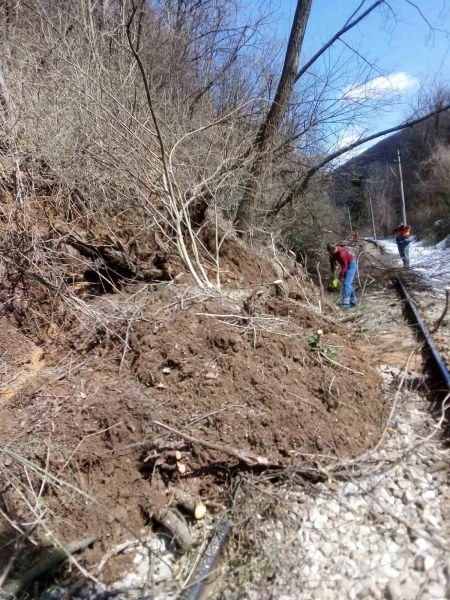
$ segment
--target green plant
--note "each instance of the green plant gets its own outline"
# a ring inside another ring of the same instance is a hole
[[[328,358],[331,359],[337,356],[337,352],[335,348],[328,346],[323,345],[322,339],[323,335],[323,332],[320,328],[315,334],[307,339],[307,342],[311,349],[315,350],[320,352]]]

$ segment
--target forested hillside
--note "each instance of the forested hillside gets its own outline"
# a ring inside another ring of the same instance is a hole
[[[390,235],[395,226],[402,220],[400,178],[398,160],[398,150],[400,154],[408,220],[421,237],[439,241],[450,234],[450,115],[446,113],[434,115],[416,126],[391,135],[350,160],[335,170],[332,177],[331,194],[337,206],[345,210],[349,207],[356,227],[372,233],[369,195],[372,202],[376,227],[380,236]],[[445,104],[450,96],[449,90],[442,89],[434,93],[434,98],[425,109],[429,111]]]
[[[241,237],[266,239],[274,234],[276,240],[301,251],[322,243],[321,231],[334,221],[337,234],[340,220],[334,214],[320,179],[336,158],[364,141],[360,139],[347,146],[339,141],[349,127],[367,123],[380,111],[380,97],[347,92],[362,89],[377,71],[350,48],[346,65],[326,63],[327,52],[345,33],[363,25],[389,4],[380,0],[355,12],[334,36],[311,54],[303,56],[303,42],[312,0],[297,3],[290,39],[282,49],[270,37],[269,12],[242,13],[235,2],[165,0],[160,2],[113,0],[97,2],[24,2],[9,0],[1,4],[2,55],[0,64],[2,189],[5,195],[25,207],[28,199],[47,194],[47,210],[88,230],[94,222],[126,246],[127,261],[137,259],[141,245],[159,236],[175,249],[199,285],[213,285],[198,260],[196,230],[209,222],[216,226],[214,214],[227,219],[218,230],[218,242],[235,229]],[[36,222],[16,223],[15,240],[4,239],[4,252],[11,258],[19,236],[34,237],[33,251],[46,252]],[[126,224],[119,230],[111,228],[112,217],[125,218]],[[19,218],[6,202],[4,220]],[[448,98],[444,97],[437,110],[446,111]],[[214,243],[207,249],[216,261]],[[55,269],[53,284],[60,282]],[[440,169],[432,163],[427,169]]]

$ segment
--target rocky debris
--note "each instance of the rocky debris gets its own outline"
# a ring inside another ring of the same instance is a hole
[[[132,565],[124,576],[109,586],[93,581],[80,582],[73,588],[62,586],[53,586],[44,591],[40,596],[40,600],[62,600],[69,595],[73,600],[141,600],[147,597],[152,600],[169,600],[176,597],[176,591],[172,594],[166,590],[159,591],[158,585],[173,578],[177,571],[175,551],[174,545],[163,536],[158,536],[145,544],[130,545],[130,547],[124,550],[124,554],[130,556]]]
[[[133,555],[133,568],[123,577],[110,586],[110,590],[127,594],[127,598],[131,598],[130,594],[134,589],[136,592],[136,597],[140,597],[142,590],[149,586],[152,587],[157,584],[168,580],[172,578],[174,574],[174,567],[175,555],[163,538],[159,537],[150,542],[147,547],[139,546],[131,551]]]
[[[266,542],[267,556],[275,555],[270,598],[292,597],[301,600],[346,598],[353,600],[373,599],[404,600],[419,597],[424,600],[450,598],[450,512],[448,501],[450,490],[449,469],[432,467],[449,459],[449,451],[437,434],[436,422],[430,414],[428,403],[416,392],[406,389],[400,395],[395,416],[379,449],[366,455],[357,469],[364,474],[342,481],[332,481],[314,486],[315,494],[303,488],[292,489],[288,494],[289,512],[285,518],[266,523]],[[387,367],[381,370],[385,381],[392,383],[398,375],[397,369]]]

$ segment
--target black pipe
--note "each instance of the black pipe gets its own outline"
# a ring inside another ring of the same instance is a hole
[[[231,530],[232,524],[227,518],[224,522],[218,524],[207,546],[199,564],[193,574],[192,581],[188,586],[182,597],[183,600],[201,600],[204,589],[214,568],[217,564],[222,550],[227,540],[229,534]]]
[[[436,370],[442,379],[447,389],[450,390],[450,373],[442,357],[435,346],[430,333],[426,325],[423,321],[400,276],[396,276],[396,281],[400,291],[405,300],[410,311],[418,325],[419,329],[428,349],[430,357]]]

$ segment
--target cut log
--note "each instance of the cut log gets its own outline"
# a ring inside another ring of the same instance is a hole
[[[173,499],[176,504],[181,507],[194,517],[196,520],[200,520],[204,518],[206,514],[206,506],[199,500],[195,498],[187,492],[178,488],[173,492]]]

